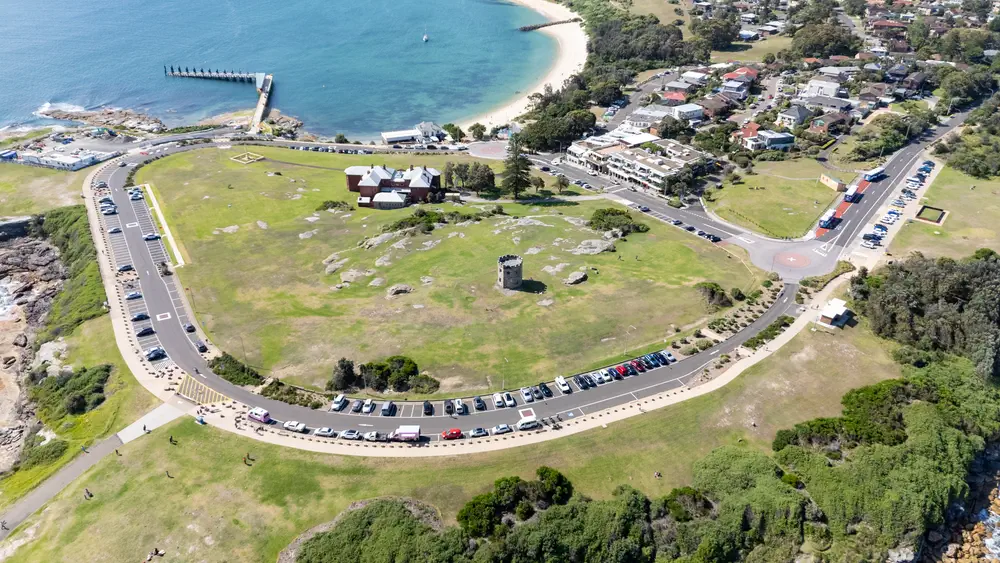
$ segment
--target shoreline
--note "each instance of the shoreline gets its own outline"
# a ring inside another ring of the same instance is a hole
[[[581,23],[567,23],[545,27],[523,33],[545,33],[557,41],[557,50],[555,59],[542,79],[512,101],[486,112],[458,122],[459,127],[467,132],[469,126],[477,122],[483,124],[489,130],[494,126],[507,124],[530,109],[530,95],[543,89],[547,83],[554,89],[559,89],[565,80],[582,69],[587,60],[587,36]],[[566,6],[545,0],[508,0],[514,3],[530,9],[540,14],[547,21],[558,21],[580,17]]]

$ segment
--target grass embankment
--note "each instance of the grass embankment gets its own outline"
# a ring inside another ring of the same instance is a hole
[[[834,333],[804,331],[780,350],[719,391],[582,434],[541,444],[488,454],[446,458],[395,460],[325,456],[258,443],[183,419],[121,449],[124,456],[106,458],[84,478],[68,487],[44,512],[33,517],[26,527],[39,523],[35,541],[21,548],[10,561],[55,561],[85,558],[98,553],[111,560],[130,560],[145,554],[154,546],[201,561],[274,561],[277,552],[299,533],[334,516],[355,500],[385,495],[407,495],[433,504],[448,524],[469,498],[490,489],[495,478],[516,474],[528,480],[541,464],[554,467],[571,479],[576,489],[593,498],[608,499],[619,484],[629,484],[653,498],[667,494],[674,487],[690,484],[694,462],[720,446],[728,444],[768,451],[776,431],[814,417],[839,414],[839,397],[849,389],[900,375],[900,370],[886,352],[886,343],[876,338],[863,325]],[[256,461],[249,468],[240,461],[248,450]],[[97,495],[89,501],[81,500],[84,486]],[[167,444],[168,434],[180,440],[178,447]],[[653,471],[660,471],[664,477],[655,480]]]
[[[96,251],[90,232],[86,209],[83,205],[55,209],[45,213],[38,221],[40,234],[59,249],[61,261],[67,273],[63,288],[58,296],[54,299],[46,321],[45,329],[38,335],[38,342],[44,342],[68,333],[85,321],[106,313],[103,307],[106,297],[97,262]]]
[[[86,171],[68,172],[8,163],[0,163],[0,216],[11,216],[35,214],[56,207],[71,205],[79,201],[81,187]]]
[[[440,394],[497,389],[506,378],[507,387],[530,383],[619,355],[631,324],[630,347],[662,340],[708,316],[694,284],[708,279],[726,287],[754,288],[761,278],[723,250],[658,222],[643,219],[651,229],[616,243],[620,252],[586,256],[569,253],[582,241],[601,237],[584,226],[594,211],[612,204],[594,201],[550,204],[502,204],[507,215],[490,217],[473,224],[448,224],[425,234],[390,240],[368,250],[357,245],[363,238],[382,234],[384,226],[411,215],[414,209],[390,210],[315,211],[326,200],[355,203],[357,194],[347,191],[343,167],[383,163],[402,169],[410,164],[443,167],[446,156],[350,156],[254,147],[255,151],[275,160],[325,167],[317,168],[268,161],[246,166],[228,160],[235,151],[203,150],[167,157],[141,169],[137,181],[151,183],[188,265],[177,273],[191,291],[196,312],[220,350],[242,350],[241,335],[251,364],[265,375],[275,375],[289,382],[322,388],[339,357],[365,362],[399,354],[408,356],[442,383]],[[524,257],[525,290],[508,296],[495,289],[497,257],[516,252]],[[586,266],[590,280],[578,286],[564,286],[563,278]],[[412,286],[414,291],[387,301],[385,289],[398,282]],[[425,205],[425,209],[476,213],[482,206]],[[323,261],[336,252],[331,261],[348,260],[338,271],[326,275]],[[332,290],[352,268],[359,274],[349,288]],[[385,281],[381,286],[369,286],[377,277]]]
[[[999,227],[1000,211],[1000,180],[984,180],[973,177],[947,166],[939,173],[919,203],[944,209],[949,212],[943,224],[931,224],[920,221],[906,222],[888,250],[895,255],[904,256],[913,251],[919,251],[928,256],[963,256],[977,248],[990,248],[1000,251],[1000,231]]]
[[[787,50],[791,45],[792,38],[785,36],[772,36],[759,41],[747,42],[734,42],[730,49],[722,51],[712,51],[710,59],[714,62],[739,61],[760,62],[767,53],[777,54],[780,50]]]
[[[804,158],[787,161],[761,162],[754,164],[754,174],[742,174],[742,183],[735,185],[727,181],[722,190],[712,189],[708,207],[724,219],[768,236],[780,238],[794,238],[802,236],[815,225],[816,220],[838,196],[838,192],[818,182],[820,175],[829,172],[814,160]],[[851,183],[853,176],[842,173],[835,173],[842,182]]]
[[[52,132],[52,128],[41,128],[39,129],[27,131],[22,134],[13,135],[8,137],[0,138],[0,149],[4,149],[18,145],[26,141],[46,136]]]
[[[857,144],[857,138],[853,135],[844,135],[832,149],[829,155],[829,160],[830,164],[840,169],[858,171],[869,170],[878,166],[880,159],[862,160],[852,160],[849,156]]]
[[[105,400],[100,406],[82,415],[69,415],[43,420],[67,446],[64,453],[50,463],[19,470],[0,481],[0,508],[7,507],[81,453],[80,446],[89,445],[124,428],[154,406],[158,401],[135,380],[117,349],[110,318],[104,316],[84,322],[66,337],[67,350],[64,359],[64,365],[79,368],[110,364],[112,368],[110,377],[104,386]]]

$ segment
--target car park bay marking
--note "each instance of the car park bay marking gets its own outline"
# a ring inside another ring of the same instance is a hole
[[[162,313],[157,315],[156,318],[157,321],[162,321],[169,320],[171,317],[171,313],[167,312],[168,313]]]
[[[128,223],[124,226],[127,228],[131,228],[138,227],[140,223],[136,222],[132,222],[134,223]]]
[[[519,409],[519,413],[522,419],[523,418],[534,417],[535,415],[534,410],[531,408],[526,408],[524,409]]]

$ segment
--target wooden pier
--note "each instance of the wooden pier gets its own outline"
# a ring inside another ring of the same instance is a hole
[[[249,130],[250,134],[255,135],[259,133],[260,124],[269,101],[273,80],[273,75],[265,73],[260,73],[226,70],[206,70],[202,68],[196,68],[164,66],[164,72],[165,76],[253,83],[258,93],[259,98]]]

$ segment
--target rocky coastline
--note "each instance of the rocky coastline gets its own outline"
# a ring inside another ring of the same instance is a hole
[[[41,113],[46,117],[59,120],[80,122],[97,127],[120,128],[144,131],[154,133],[161,132],[167,129],[163,122],[156,118],[132,110],[124,109],[105,108],[100,110],[90,111],[71,111],[56,109],[47,110]]]

